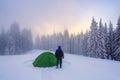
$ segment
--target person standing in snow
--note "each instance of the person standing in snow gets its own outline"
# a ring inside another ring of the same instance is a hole
[[[60,62],[60,68],[62,68],[62,59],[64,58],[64,54],[61,48],[61,46],[58,46],[58,49],[56,50],[55,55],[57,59],[56,69],[57,67],[58,69],[58,65]]]

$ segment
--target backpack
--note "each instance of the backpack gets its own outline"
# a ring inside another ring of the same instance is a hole
[[[62,58],[63,56],[63,52],[61,50],[57,50],[55,54],[56,58]]]

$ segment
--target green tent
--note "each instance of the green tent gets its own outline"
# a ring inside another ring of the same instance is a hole
[[[51,67],[56,65],[56,58],[54,54],[50,52],[45,52],[41,54],[35,59],[36,60],[32,63],[34,67]]]

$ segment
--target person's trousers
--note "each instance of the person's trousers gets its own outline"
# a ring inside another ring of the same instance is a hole
[[[62,68],[62,58],[57,58],[57,69],[59,64],[60,64],[60,68]]]

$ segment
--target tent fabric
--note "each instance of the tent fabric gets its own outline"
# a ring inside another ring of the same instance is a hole
[[[33,66],[36,67],[51,67],[56,65],[56,60],[57,60],[54,54],[50,52],[45,52],[41,54],[35,59],[34,63],[33,61]]]

